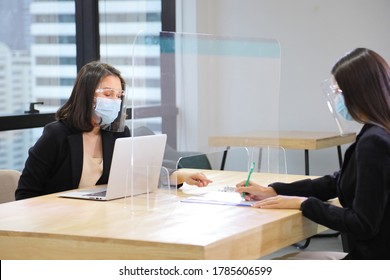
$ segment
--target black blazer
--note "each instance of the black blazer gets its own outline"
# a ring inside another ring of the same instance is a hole
[[[344,162],[340,171],[334,174],[311,180],[298,181],[290,184],[278,183],[270,184],[278,194],[304,196],[309,197],[301,206],[302,213],[306,217],[329,228],[342,232],[347,236],[349,252],[345,259],[390,259],[390,135],[382,128],[375,125],[367,124],[362,128],[355,142],[346,150]],[[329,204],[325,201],[335,197],[339,198],[342,208]]]
[[[15,195],[16,200],[69,190],[77,188],[81,177],[83,164],[83,146],[82,133],[71,129],[64,121],[55,121],[45,126],[44,130],[41,136],[33,147],[29,149],[29,155],[26,161],[24,171],[23,169]],[[124,132],[116,133],[101,130],[103,150],[103,174],[96,184],[107,184],[111,163],[114,145],[116,138],[131,136],[127,126]]]

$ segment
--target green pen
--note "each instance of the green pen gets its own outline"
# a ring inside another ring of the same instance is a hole
[[[249,184],[250,178],[252,173],[253,173],[255,165],[255,162],[252,162],[251,167],[250,167],[247,179],[245,183],[245,187],[247,187]],[[242,194],[242,198],[244,198],[246,194],[244,191]]]

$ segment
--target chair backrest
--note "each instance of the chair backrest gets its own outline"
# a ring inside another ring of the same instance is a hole
[[[189,155],[183,154],[183,158],[182,156],[178,161],[177,166],[179,168],[186,168],[203,169],[207,169],[211,170],[212,168],[209,160],[206,154],[201,154],[197,153],[199,154],[193,154]]]
[[[0,203],[10,202],[15,200],[15,190],[16,190],[21,172],[20,172],[16,170],[0,170]]]

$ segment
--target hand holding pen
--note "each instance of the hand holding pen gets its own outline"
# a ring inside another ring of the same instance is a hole
[[[246,182],[245,183],[245,187],[248,187],[250,180],[250,178],[253,172],[255,166],[255,162],[252,162],[251,167],[250,167]],[[246,192],[242,192],[241,196],[243,197],[241,198],[245,198],[246,194]]]
[[[276,196],[277,194],[273,188],[264,186],[261,185],[250,181],[250,178],[252,174],[254,167],[254,163],[252,163],[252,165],[249,171],[248,175],[247,180],[241,182],[236,185],[236,192],[240,193],[245,200],[261,200],[269,197]]]

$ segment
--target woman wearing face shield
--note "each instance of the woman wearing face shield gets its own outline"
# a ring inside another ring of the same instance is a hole
[[[130,136],[130,130],[124,123],[126,111],[122,101],[124,97],[125,82],[118,70],[107,64],[100,62],[92,62],[85,65],[79,72],[70,97],[62,107],[56,113],[56,121],[46,125],[41,136],[30,150],[15,195],[17,200],[89,186],[107,184],[109,175],[115,140],[118,138]],[[211,182],[202,173],[188,173],[180,171],[176,171],[171,174],[177,184],[185,182],[192,185],[204,186]]]
[[[242,193],[247,193],[246,198],[259,200],[253,207],[265,209],[277,208],[300,209],[303,215],[315,222],[342,233],[346,236],[348,253],[338,252],[301,252],[285,257],[292,259],[390,259],[390,67],[384,59],[372,50],[362,48],[358,48],[345,55],[332,68],[331,89],[336,97],[334,110],[340,115],[364,124],[355,141],[345,152],[345,157],[341,170],[333,174],[312,180],[308,179],[289,183],[276,182],[267,187],[251,182],[248,187],[244,187],[245,182],[237,183],[237,192]],[[338,197],[341,207],[327,203],[327,200]]]

